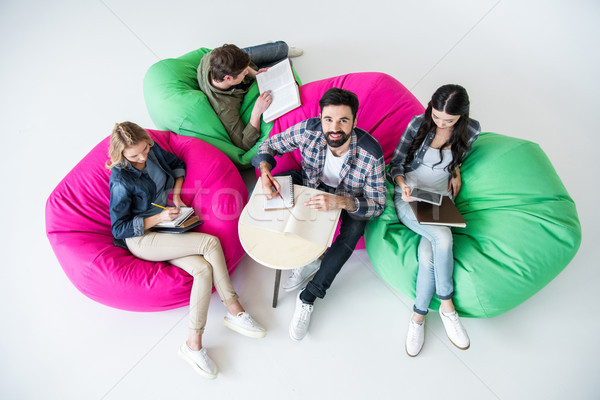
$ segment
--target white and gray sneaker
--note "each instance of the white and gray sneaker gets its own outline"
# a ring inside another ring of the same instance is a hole
[[[299,341],[303,339],[307,333],[310,322],[311,314],[313,310],[313,305],[304,303],[302,301],[300,298],[302,291],[297,294],[295,309],[289,328],[290,338],[295,341]]]
[[[407,335],[405,348],[407,353],[410,357],[414,357],[418,355],[421,350],[424,343],[424,323],[417,323],[411,318]]]
[[[185,341],[180,347],[178,352],[181,357],[187,362],[202,376],[208,379],[213,379],[217,377],[218,369],[215,363],[208,355],[205,348],[198,351],[191,350]]]
[[[304,52],[303,49],[296,47],[290,46],[288,49],[288,58],[293,58],[301,56]]]
[[[290,275],[286,281],[282,285],[282,289],[286,291],[292,291],[299,288],[304,286],[309,279],[319,270],[321,264],[321,260],[320,258],[304,266],[299,268],[293,269]]]
[[[234,316],[228,312],[224,319],[224,325],[228,328],[237,332],[243,335],[254,338],[263,338],[266,334],[266,329],[256,321],[246,312],[241,312]]]
[[[466,331],[461,322],[456,311],[448,314],[443,313],[440,308],[439,313],[445,328],[448,337],[451,342],[458,348],[462,350],[467,350],[470,346],[470,341]]]

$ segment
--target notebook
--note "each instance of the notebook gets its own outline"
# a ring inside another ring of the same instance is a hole
[[[189,218],[193,215],[194,211],[195,210],[191,207],[181,207],[179,216],[175,219],[171,221],[166,222],[162,222],[154,226],[157,227],[169,227],[171,228],[180,226],[182,224]]]
[[[155,226],[150,229],[155,232],[168,233],[183,233],[189,231],[203,223],[198,216],[192,216],[179,225],[174,227],[165,227]]]
[[[280,185],[280,191],[281,197],[278,195],[271,199],[264,198],[264,210],[275,210],[289,208],[294,206],[294,187],[293,182],[291,176],[279,176],[272,178],[277,180]]]
[[[421,201],[415,201],[409,203],[414,214],[420,224],[437,225],[441,225],[457,227],[466,227],[466,222],[448,195],[443,197],[441,205],[435,205]]]

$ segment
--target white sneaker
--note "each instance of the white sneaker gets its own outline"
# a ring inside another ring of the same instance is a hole
[[[303,303],[300,298],[301,290],[298,294],[296,300],[296,304],[294,313],[290,324],[289,329],[290,338],[295,341],[299,341],[303,339],[307,333],[310,322],[311,314],[313,310],[313,305]]]
[[[179,355],[187,362],[202,376],[208,379],[215,379],[218,373],[218,369],[215,363],[208,355],[205,348],[198,351],[191,350],[185,341],[179,348]]]
[[[286,281],[282,284],[282,289],[286,291],[292,291],[299,288],[304,286],[309,279],[319,270],[321,264],[321,260],[320,258],[304,266],[299,268],[293,269],[290,275]]]
[[[295,47],[289,47],[288,50],[288,58],[292,58],[301,56],[304,52],[303,49]]]
[[[412,320],[411,318],[407,335],[405,348],[407,353],[410,357],[414,357],[418,355],[421,350],[424,343],[424,322],[420,324]]]
[[[228,312],[224,319],[224,325],[230,329],[235,331],[243,335],[254,338],[263,338],[266,334],[266,329],[252,318],[247,312],[241,312],[234,316]]]
[[[451,342],[458,348],[462,350],[467,350],[470,346],[470,341],[466,331],[462,325],[456,311],[452,313],[448,314],[443,313],[440,308],[439,313],[445,328],[448,337]]]

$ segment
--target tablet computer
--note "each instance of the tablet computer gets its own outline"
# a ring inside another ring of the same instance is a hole
[[[413,188],[409,197],[416,200],[425,202],[439,206],[442,202],[443,196],[440,194],[417,188]]]

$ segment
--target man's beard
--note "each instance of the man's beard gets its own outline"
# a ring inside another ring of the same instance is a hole
[[[325,138],[328,145],[333,148],[337,148],[341,146],[349,140],[351,136],[351,132],[347,134],[343,131],[338,131],[336,132],[329,132],[325,133]],[[341,138],[336,140],[330,139],[330,135],[332,135],[333,134],[338,135],[342,135],[342,137]]]

